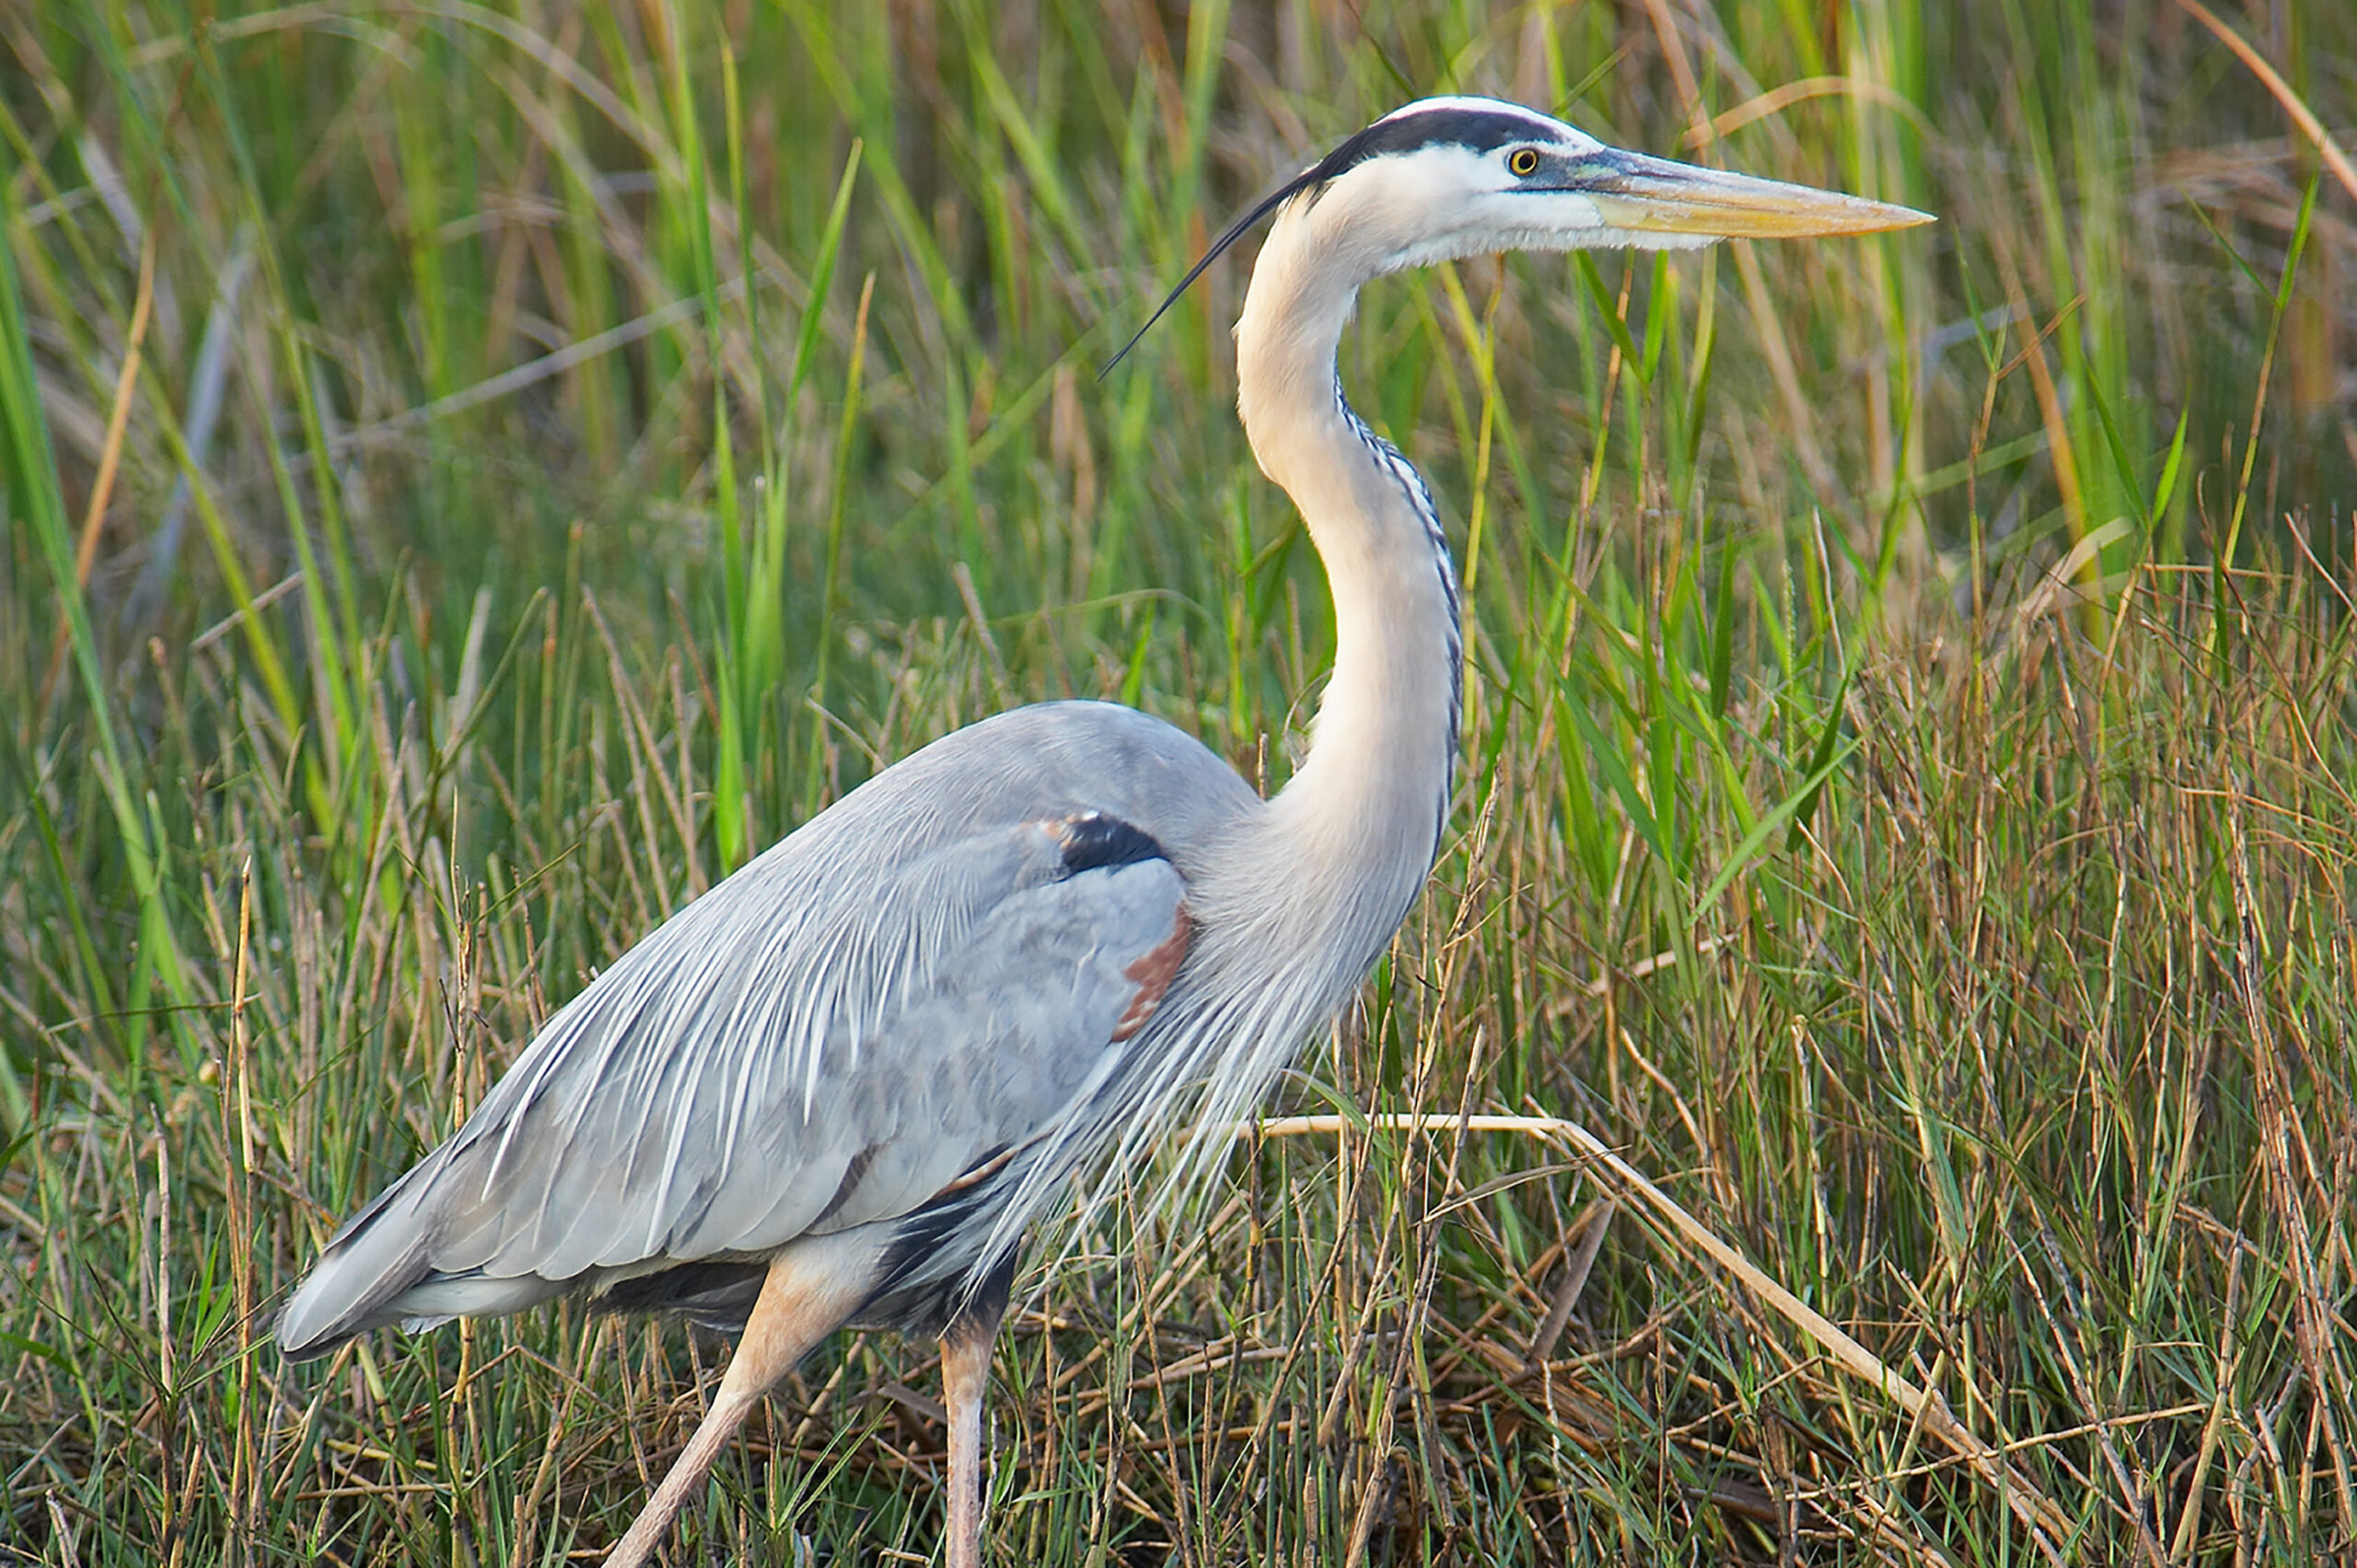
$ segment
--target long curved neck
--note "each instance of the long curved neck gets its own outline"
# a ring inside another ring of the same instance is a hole
[[[1424,485],[1396,450],[1378,441],[1342,402],[1336,373],[1338,342],[1366,270],[1348,250],[1317,235],[1298,205],[1282,213],[1260,255],[1237,332],[1240,414],[1260,468],[1295,500],[1326,568],[1336,612],[1335,666],[1318,714],[1308,757],[1271,806],[1271,821],[1325,890],[1356,906],[1345,914],[1371,960],[1419,892],[1434,854],[1453,775],[1461,686],[1460,614],[1455,574]]]

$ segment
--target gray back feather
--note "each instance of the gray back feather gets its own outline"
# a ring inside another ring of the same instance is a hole
[[[1110,1038],[1138,986],[1122,971],[1169,935],[1188,875],[1210,846],[1266,808],[1226,764],[1170,726],[1109,703],[1055,703],[1012,712],[951,735],[870,781],[653,932],[558,1012],[460,1131],[343,1228],[281,1318],[280,1340],[291,1349],[323,1348],[374,1322],[468,1307],[467,1283],[498,1310],[587,1277],[615,1278],[675,1261],[770,1251],[800,1237],[905,1214],[992,1154],[1016,1152],[1007,1190],[1047,1200],[1086,1148],[1059,1136],[1160,1031],[1153,1028],[1120,1047]],[[1172,857],[1063,876],[1059,846],[1041,821],[1091,810],[1120,817],[1150,833]],[[971,1269],[989,1237],[975,1234],[941,1270]]]

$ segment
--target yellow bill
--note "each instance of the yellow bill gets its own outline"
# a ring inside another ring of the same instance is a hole
[[[1579,182],[1608,225],[1627,230],[1741,238],[1773,238],[1864,234],[1935,222],[1933,215],[1898,204],[1621,152],[1602,171]]]

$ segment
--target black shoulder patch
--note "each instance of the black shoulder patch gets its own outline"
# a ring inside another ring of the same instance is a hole
[[[1093,810],[1067,819],[1055,825],[1062,848],[1063,867],[1067,876],[1096,868],[1124,865],[1155,859],[1168,860],[1168,854],[1155,839],[1130,822]]]
[[[1504,109],[1437,107],[1411,113],[1395,115],[1375,122],[1347,139],[1309,172],[1306,182],[1318,186],[1372,158],[1436,145],[1458,145],[1480,155],[1517,143],[1546,139],[1545,129],[1527,116]]]

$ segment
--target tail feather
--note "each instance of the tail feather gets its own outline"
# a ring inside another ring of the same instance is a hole
[[[563,1287],[535,1277],[499,1280],[443,1274],[432,1263],[444,1222],[434,1201],[440,1159],[429,1158],[377,1196],[336,1233],[278,1317],[275,1332],[282,1351],[292,1359],[307,1359],[328,1353],[354,1337],[378,1327],[424,1319],[516,1310],[544,1299]]]
[[[464,1274],[429,1274],[386,1304],[380,1321],[398,1320],[405,1329],[415,1330],[436,1326],[454,1318],[503,1315],[523,1310],[564,1293],[575,1282],[548,1280],[530,1274],[503,1278],[471,1273]]]
[[[415,1203],[407,1194],[412,1183],[404,1180],[383,1192],[338,1231],[279,1315],[274,1333],[284,1354],[297,1360],[326,1354],[359,1333],[409,1315],[386,1309],[389,1304],[431,1272],[426,1258],[430,1239],[416,1223]]]
[[[535,1272],[494,1276],[476,1268],[436,1268],[436,1259],[448,1262],[446,1233],[453,1222],[447,1212],[447,1158],[430,1157],[369,1202],[336,1233],[278,1317],[274,1332],[284,1354],[296,1361],[322,1356],[368,1330],[397,1324],[416,1330],[454,1318],[500,1315],[524,1310],[595,1280],[597,1272],[555,1280]]]

